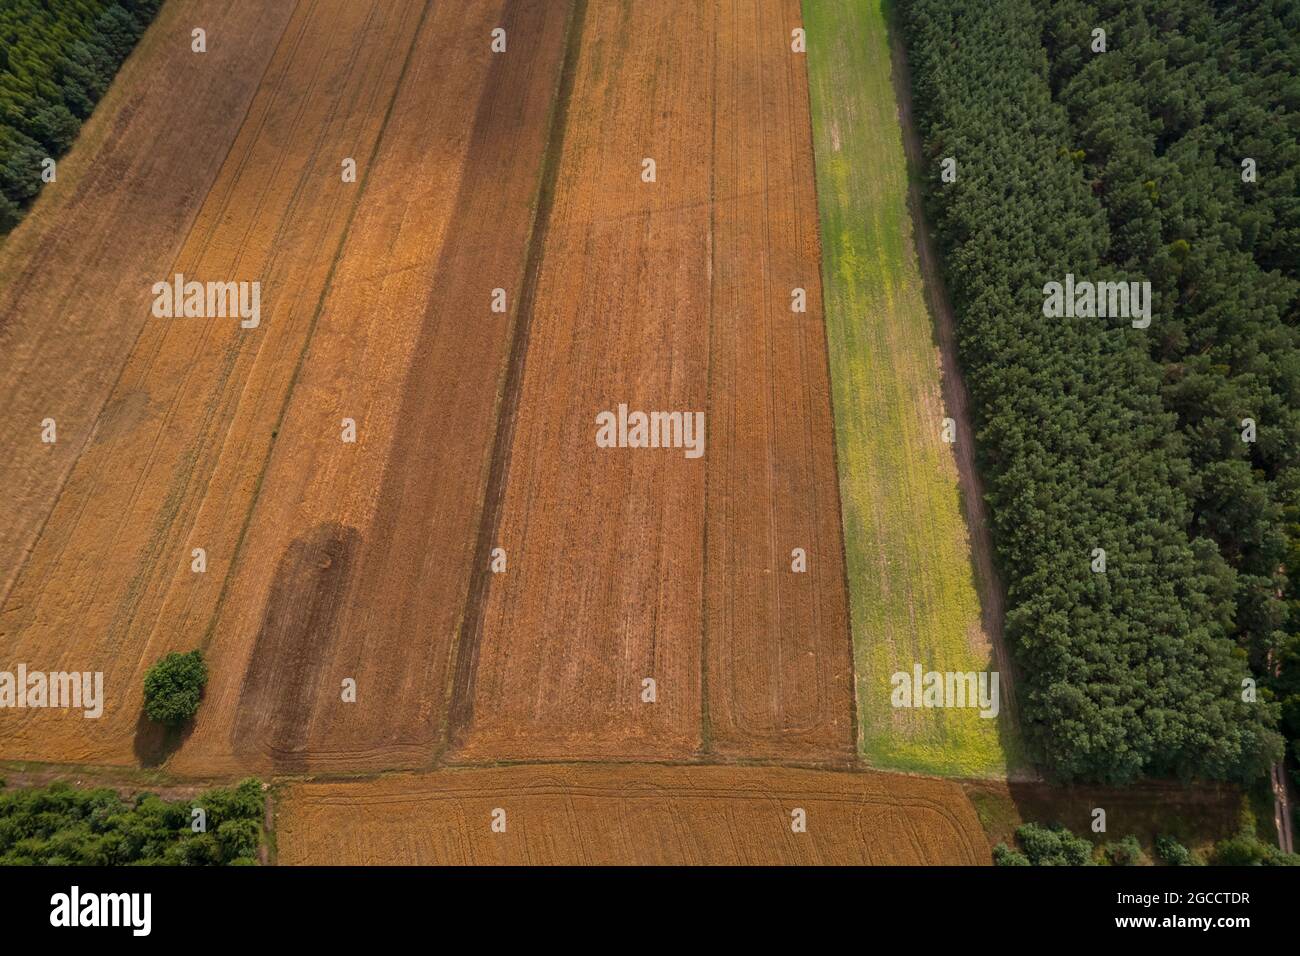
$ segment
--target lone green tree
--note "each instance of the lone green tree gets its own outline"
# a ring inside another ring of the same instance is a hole
[[[198,649],[187,653],[171,653],[156,662],[146,674],[144,683],[145,713],[150,720],[172,727],[179,726],[193,717],[197,710],[208,676],[207,667]]]

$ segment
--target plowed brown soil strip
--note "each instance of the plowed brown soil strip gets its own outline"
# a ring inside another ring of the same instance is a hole
[[[402,766],[429,762],[440,746],[453,641],[464,611],[502,384],[511,352],[528,244],[572,5],[548,0],[509,0],[468,6],[436,4],[420,36],[288,410],[209,649],[215,675],[193,736],[172,761],[178,771],[200,774],[234,769],[283,770]],[[499,24],[507,29],[508,53],[491,54],[489,32]],[[357,444],[338,440],[343,416],[357,421]],[[509,314],[490,312],[492,289],[506,289]],[[357,681],[357,703],[343,703],[340,690],[345,677]]]
[[[790,51],[790,28],[801,19],[798,0],[718,0],[715,114],[714,256],[709,417],[706,648],[708,721],[712,751],[735,755],[852,758],[853,687],[836,468],[820,287],[820,264],[805,58]],[[807,313],[792,312],[794,289],[806,290]],[[807,572],[792,571],[795,548],[806,552]]]
[[[196,646],[203,633],[193,625],[211,612],[233,555],[333,262],[360,190],[339,180],[342,157],[369,158],[392,100],[425,4],[300,0],[240,132],[175,263],[142,287],[176,272],[200,281],[261,281],[261,327],[243,330],[237,318],[149,318],[129,357],[129,361],[0,615],[0,637],[10,659],[43,671],[104,671],[105,715],[93,722],[63,710],[6,710],[0,718],[0,751],[6,757],[60,761],[149,762],[155,741],[137,732],[143,669],[168,650]],[[188,573],[194,547],[208,552],[207,573]],[[167,587],[184,571],[185,591],[179,597]]]
[[[151,284],[166,275],[237,133],[294,7],[288,3],[265,4],[254,0],[168,0],[90,120],[23,224],[0,245],[0,449],[0,500],[5,501],[5,518],[0,523],[0,602],[9,592],[74,463],[96,432],[97,417],[149,313]],[[192,54],[190,32],[199,23],[214,39],[205,55]],[[41,420],[56,420],[58,442],[40,443]]]
[[[689,756],[707,748],[729,755],[851,758],[852,688],[824,338],[821,327],[816,219],[806,86],[802,60],[788,50],[789,27],[799,10],[722,0],[714,6],[592,3],[588,11],[536,294],[495,543],[509,553],[508,572],[490,576],[481,624],[471,623],[465,644],[476,663],[455,704],[453,760]],[[705,457],[688,460],[681,449],[610,449],[595,446],[595,415],[622,405],[639,411],[707,412]],[[789,311],[794,287],[807,289],[808,313]],[[793,548],[809,554],[809,573],[791,572]],[[656,162],[656,182],[641,180],[644,158]],[[655,702],[642,699],[645,679],[655,680]]]
[[[279,864],[560,864],[583,865],[640,864],[792,864],[964,865],[988,863],[988,850],[974,810],[957,784],[909,777],[757,767],[706,767],[554,765],[452,770],[350,783],[286,784],[278,800],[276,821]],[[792,810],[805,811],[807,832],[794,833]],[[493,812],[504,810],[505,832],[492,831]]]

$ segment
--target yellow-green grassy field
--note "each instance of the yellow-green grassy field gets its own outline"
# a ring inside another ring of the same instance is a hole
[[[996,669],[990,637],[985,630],[954,446],[943,441],[944,419],[956,413],[945,407],[940,339],[925,294],[908,201],[909,177],[898,98],[892,80],[888,13],[879,0],[804,0],[822,248],[822,268],[855,661],[859,750],[872,766],[959,776],[999,776],[1016,762],[1019,746],[1004,694],[999,718],[981,718],[975,709],[893,707],[890,676],[921,664],[926,671],[982,671]],[[971,441],[968,424],[956,421],[956,441]]]

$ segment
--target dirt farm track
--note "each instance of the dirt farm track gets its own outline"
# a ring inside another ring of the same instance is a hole
[[[278,863],[988,863],[988,848],[972,803],[954,781],[869,772],[861,753],[844,544],[808,70],[790,39],[802,16],[799,0],[168,0],[49,185],[0,250],[0,486],[10,518],[0,525],[0,670],[103,672],[105,704],[97,720],[58,708],[0,710],[0,767],[80,766],[189,784],[258,775],[273,784]],[[211,676],[196,721],[168,735],[142,717],[142,676],[165,653],[202,648]],[[173,278],[261,284],[260,319],[155,316],[152,288]],[[702,455],[676,447],[604,447],[595,440],[597,415],[621,408],[703,416]],[[191,53],[192,28],[205,28],[209,52]]]

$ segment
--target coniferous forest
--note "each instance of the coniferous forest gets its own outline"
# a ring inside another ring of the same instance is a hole
[[[11,230],[42,186],[42,162],[63,156],[109,86],[115,74],[161,6],[163,0],[0,0],[0,235]]]
[[[918,122],[925,143],[927,199],[957,317],[962,366],[974,399],[977,454],[990,501],[997,554],[1008,591],[1007,638],[1021,664],[1021,722],[1040,762],[1058,778],[1126,782],[1148,774],[1253,780],[1300,734],[1300,533],[1300,340],[1296,267],[1300,260],[1300,75],[1300,3],[1129,2],[913,0],[901,9]],[[1151,282],[1152,322],[1144,330],[1121,318],[1045,318],[1044,285],[1070,274],[1098,281]],[[948,156],[956,159],[956,181],[943,183],[936,171]],[[1105,573],[1094,568],[1096,548],[1105,550]]]

